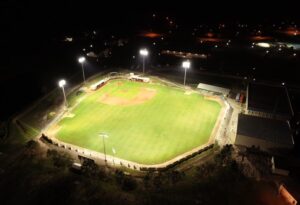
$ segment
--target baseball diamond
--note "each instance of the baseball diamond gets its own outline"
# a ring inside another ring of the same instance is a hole
[[[153,83],[138,82],[125,79],[115,79],[108,81],[98,89],[90,91],[86,95],[74,108],[69,110],[51,129],[55,130],[53,136],[61,141],[98,152],[103,153],[105,148],[106,154],[130,161],[148,165],[163,163],[204,144],[208,142],[223,107],[218,102],[208,98],[194,91],[168,85],[158,82]],[[108,137],[104,139],[105,146],[99,133],[105,133]]]

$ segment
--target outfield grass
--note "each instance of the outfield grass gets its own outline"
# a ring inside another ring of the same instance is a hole
[[[107,154],[112,155],[112,146],[116,151],[116,157],[144,164],[155,164],[164,162],[207,142],[219,115],[221,109],[221,105],[214,101],[204,99],[203,96],[195,93],[187,95],[184,90],[179,89],[157,84],[148,84],[123,80],[114,80],[95,92],[86,96],[77,107],[72,110],[73,118],[63,118],[58,124],[60,128],[56,135],[59,140],[96,151],[103,152],[102,138],[99,137],[99,133],[104,132],[110,136],[106,140],[106,148]],[[103,103],[101,100],[103,96],[108,95],[122,99],[133,100],[145,88],[155,90],[156,94],[150,99],[140,104],[128,105],[112,105]]]

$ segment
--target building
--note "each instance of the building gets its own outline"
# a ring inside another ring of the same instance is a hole
[[[205,90],[211,92],[218,94],[221,94],[225,96],[229,96],[228,95],[230,91],[231,90],[223,87],[221,87],[212,85],[201,83],[199,83],[197,87],[199,89]]]
[[[238,118],[237,133],[235,144],[238,145],[249,147],[253,146],[260,147],[260,149],[270,152],[275,152],[279,150],[288,149],[292,149],[294,146],[294,141],[290,129],[290,127],[287,121],[278,120],[253,116],[251,115],[239,114]]]
[[[293,114],[293,109],[290,101],[289,94],[285,86],[273,86],[268,84],[260,83],[250,83],[247,88],[246,107],[246,114],[275,119],[287,120],[292,118]]]

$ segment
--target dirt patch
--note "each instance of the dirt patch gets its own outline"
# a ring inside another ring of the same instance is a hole
[[[204,96],[205,101],[206,100],[209,100],[218,102],[221,106],[224,106],[224,102],[219,98],[221,97],[209,96]]]
[[[117,82],[117,85],[120,86],[124,83],[122,82]]]
[[[133,98],[131,99],[127,99],[119,97],[108,95],[110,94],[105,94],[100,98],[100,102],[105,104],[112,105],[121,105],[125,106],[128,105],[132,105],[141,104],[151,99],[156,95],[156,91],[155,89],[145,88],[141,88],[137,95]]]

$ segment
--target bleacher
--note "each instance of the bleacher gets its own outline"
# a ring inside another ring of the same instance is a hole
[[[90,86],[90,89],[94,91],[100,88],[106,84],[110,79],[108,78],[104,78],[106,79],[103,79],[94,84]]]

